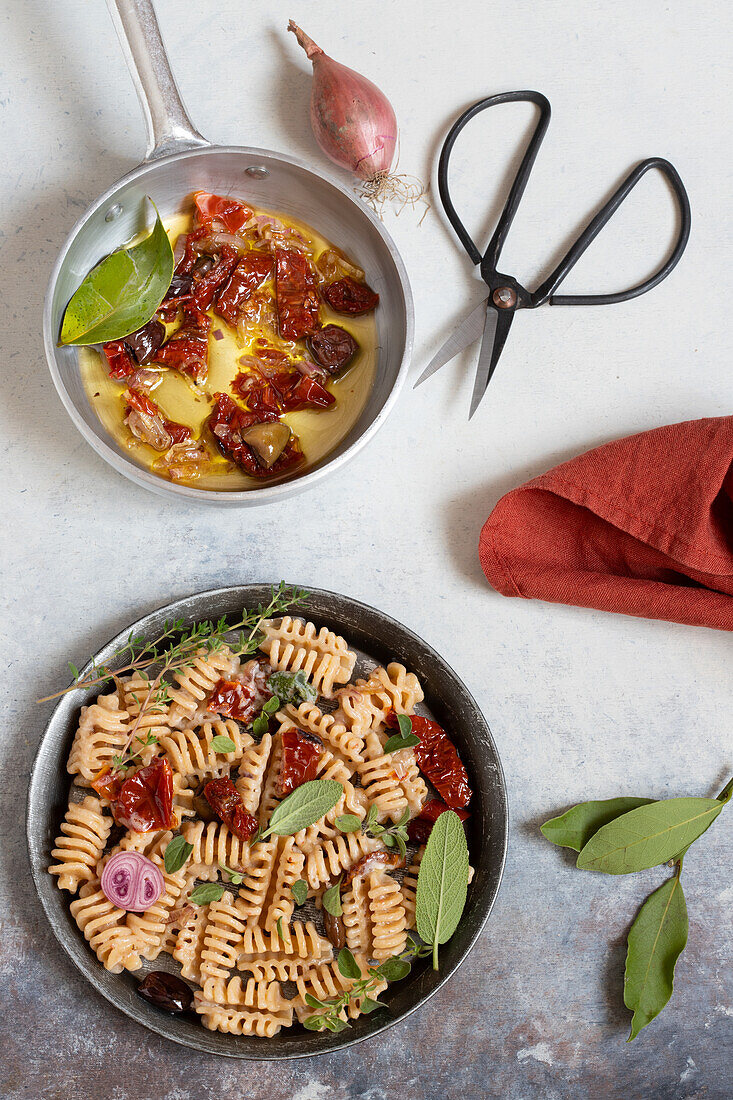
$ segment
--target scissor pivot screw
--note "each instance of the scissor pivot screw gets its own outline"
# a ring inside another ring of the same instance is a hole
[[[517,299],[516,292],[510,287],[500,287],[493,291],[492,299],[497,308],[504,309],[511,308],[516,305]]]

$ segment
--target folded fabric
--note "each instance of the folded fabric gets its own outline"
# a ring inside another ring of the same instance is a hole
[[[733,416],[677,423],[609,443],[558,466],[502,497],[482,528],[479,546],[480,564],[490,584],[503,595],[538,599],[733,631]]]

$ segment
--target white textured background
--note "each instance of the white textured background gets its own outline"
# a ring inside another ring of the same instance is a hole
[[[50,382],[41,344],[41,301],[50,268],[69,228],[93,198],[139,159],[144,143],[140,113],[105,6],[98,0],[1,0],[3,157],[1,161],[4,496],[4,655],[8,699],[2,730],[3,800],[0,961],[7,1039],[0,1086],[5,1097],[207,1098],[472,1097],[721,1097],[729,1095],[732,1047],[730,809],[694,849],[685,865],[691,929],[671,1006],[628,1048],[621,988],[625,929],[660,872],[616,880],[579,873],[538,835],[537,823],[579,799],[628,794],[715,794],[732,770],[730,636],[720,633],[502,598],[487,588],[475,551],[481,524],[501,493],[574,454],[615,437],[677,420],[730,413],[733,388],[725,340],[730,310],[730,70],[724,63],[732,29],[728,3],[570,0],[554,3],[415,0],[367,5],[158,0],[159,17],[184,97],[197,126],[212,140],[277,148],[326,168],[308,128],[309,65],[284,27],[291,15],[330,53],[368,75],[390,95],[401,123],[401,170],[430,178],[446,128],[465,105],[490,93],[529,85],[549,96],[555,114],[502,264],[531,285],[635,161],[663,155],[678,166],[694,209],[691,242],[678,270],[652,294],[608,309],[545,309],[519,316],[485,403],[469,427],[466,418],[475,353],[463,356],[418,392],[404,392],[388,424],[363,455],[311,493],[277,506],[236,512],[173,506],[128,483],[101,462],[73,428]],[[492,726],[507,775],[512,823],[507,871],[496,909],[473,958],[432,1003],[373,1047],[300,1064],[250,1069],[172,1047],[129,1021],[90,991],[60,954],[29,885],[22,833],[27,772],[48,711],[32,700],[64,684],[66,660],[80,661],[129,621],[168,600],[206,587],[279,578],[345,592],[401,619],[439,649],[474,691]],[[480,287],[474,273],[435,206],[419,228],[413,212],[386,219],[408,266],[417,305],[416,374]],[[673,205],[662,184],[647,178],[568,281],[567,291],[619,289],[652,271],[672,239]],[[455,200],[479,235],[531,110],[510,106],[471,126],[456,149]],[[154,1081],[142,1080],[133,1060],[143,1050]]]

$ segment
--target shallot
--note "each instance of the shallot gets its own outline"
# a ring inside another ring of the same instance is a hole
[[[139,852],[131,851],[120,851],[111,857],[105,865],[100,882],[102,891],[111,903],[121,909],[134,912],[143,912],[149,909],[163,893],[165,888],[164,878],[159,868],[150,860]]]
[[[338,165],[351,171],[362,181],[362,194],[374,207],[388,197],[400,197],[404,203],[413,203],[423,195],[422,185],[391,174],[398,140],[398,129],[395,113],[388,99],[370,80],[331,58],[290,19],[288,30],[293,32],[313,66],[313,80],[310,108],[311,123],[316,141],[325,154]]]

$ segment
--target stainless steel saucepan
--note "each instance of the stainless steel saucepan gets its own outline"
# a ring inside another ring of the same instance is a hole
[[[211,145],[192,125],[179,94],[162,41],[151,0],[107,0],[144,110],[149,142],[144,161],[100,196],[72,229],[51,274],[44,310],[44,340],[51,374],[61,398],[77,428],[97,452],[118,471],[139,484],[170,498],[229,505],[260,505],[307,489],[356,454],[374,435],[392,407],[408,371],[413,339],[413,304],[406,270],[394,243],[379,220],[349,189],[324,173],[312,171],[293,157],[255,148]],[[304,220],[358,261],[370,285],[381,295],[377,318],[379,351],[375,381],[362,414],[346,438],[314,468],[288,482],[237,492],[203,490],[168,482],[135,463],[104,429],[87,397],[81,380],[76,348],[57,346],[64,309],[83,277],[102,258],[138,233],[146,194],[152,198],[164,219],[180,210],[183,198],[198,189],[241,197],[262,207]]]

